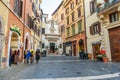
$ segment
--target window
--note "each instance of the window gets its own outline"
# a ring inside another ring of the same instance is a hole
[[[23,3],[21,0],[15,0],[14,7],[14,12],[20,17],[22,17],[22,15]]]
[[[71,15],[72,17],[72,21],[74,21],[74,11]]]
[[[43,42],[42,44],[42,48],[46,47],[45,46]]]
[[[75,25],[72,25],[72,35],[75,35]]]
[[[110,24],[111,23],[119,20],[118,12],[115,12],[109,15]]]
[[[66,9],[66,14],[70,13],[69,12],[69,8]]]
[[[42,28],[42,34],[45,34],[45,28]]]
[[[74,2],[72,2],[71,5],[71,9],[74,9]]]
[[[96,13],[96,0],[92,0],[90,3],[90,11],[92,15],[95,11]]]
[[[65,32],[64,31],[64,25],[62,25],[61,28],[61,33]]]
[[[69,23],[69,15],[67,18],[67,26]]]
[[[40,36],[40,29],[38,29],[38,36]]]
[[[64,20],[64,14],[61,14],[61,20]]]
[[[80,6],[77,10],[78,15],[78,19],[81,15],[81,8]]]
[[[79,4],[81,1],[82,0],[76,0],[76,4]]]
[[[91,26],[90,27],[90,34],[94,35],[95,34],[100,34],[101,28],[100,24],[101,23],[97,22],[95,23]]]
[[[76,24],[78,24],[78,32],[81,32],[82,30],[82,21],[80,21]]]
[[[71,36],[70,35],[70,28],[71,27],[67,28],[67,37]]]

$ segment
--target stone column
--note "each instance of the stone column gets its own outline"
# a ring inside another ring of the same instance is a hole
[[[12,31],[10,31],[8,43],[8,52],[7,57],[6,61],[7,59],[6,63],[6,67],[9,67],[9,63],[10,53],[10,45],[11,41]]]

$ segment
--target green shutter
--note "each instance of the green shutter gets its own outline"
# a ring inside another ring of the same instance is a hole
[[[71,36],[69,35],[70,31],[70,28],[67,28],[67,37]]]
[[[79,21],[78,24],[78,32],[81,32],[82,30],[82,21]]]
[[[75,25],[72,25],[72,35],[75,35]]]

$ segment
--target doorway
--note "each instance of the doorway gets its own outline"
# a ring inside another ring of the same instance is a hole
[[[55,43],[50,43],[50,53],[55,53]]]
[[[93,56],[95,60],[96,58],[96,57],[99,53],[100,55],[100,45],[102,44],[98,43],[100,44],[92,44],[93,50]]]
[[[76,56],[76,41],[73,41],[73,56]]]

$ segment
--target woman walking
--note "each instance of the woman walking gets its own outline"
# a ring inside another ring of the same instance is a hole
[[[38,63],[40,58],[40,50],[38,48],[36,51],[36,63]]]

